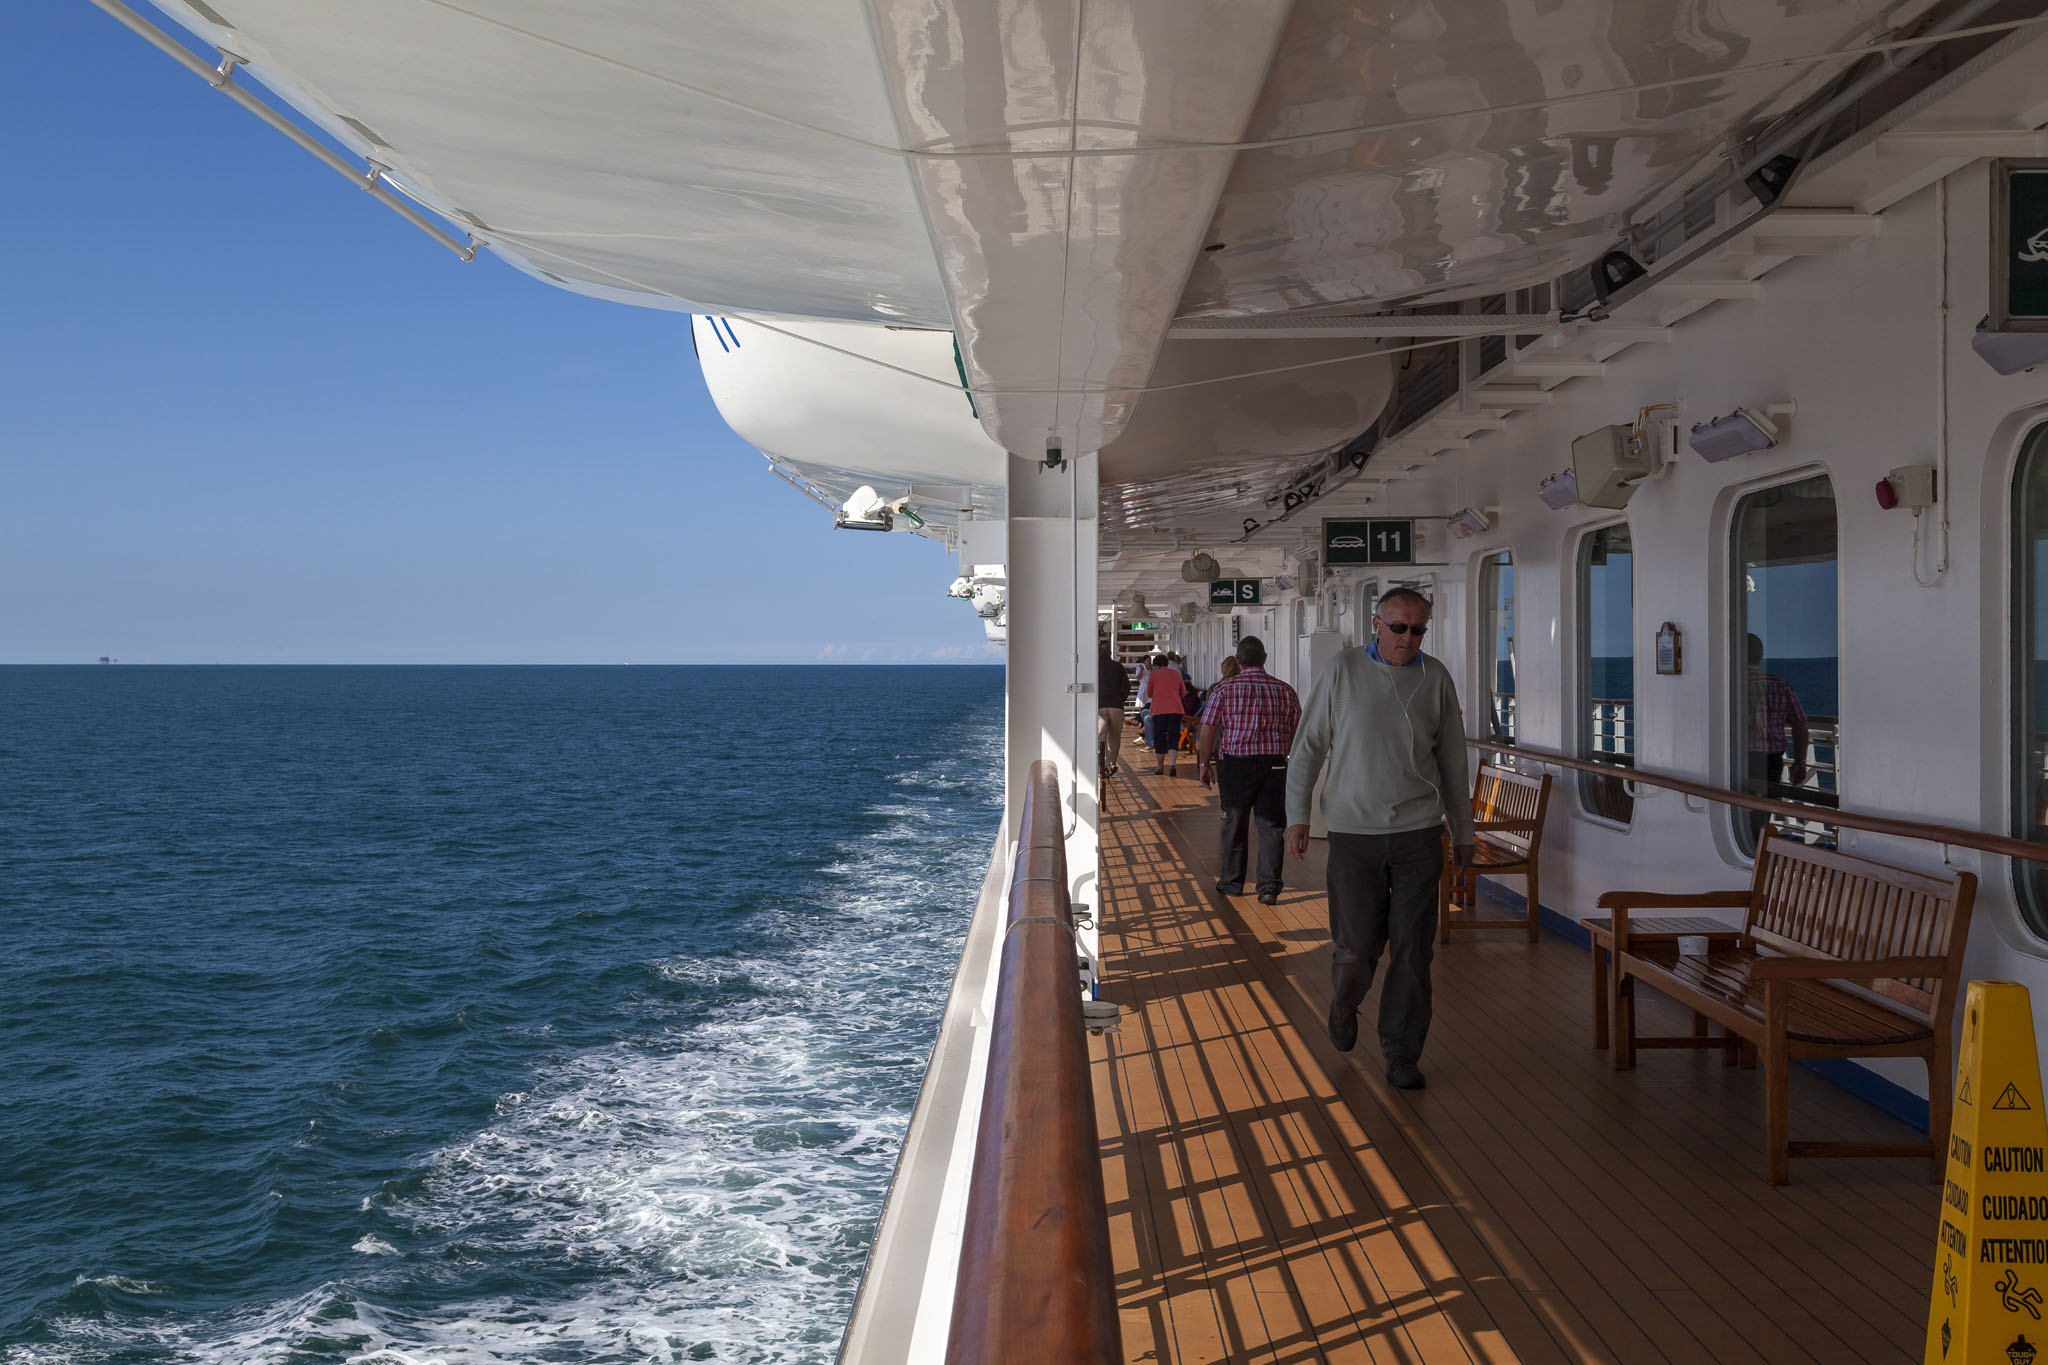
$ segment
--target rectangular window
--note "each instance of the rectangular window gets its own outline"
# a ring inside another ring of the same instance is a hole
[[[2012,828],[2016,838],[2048,843],[2048,423],[2030,432],[2016,472],[2014,495],[2015,540],[2013,559],[2014,772]],[[2048,938],[2048,864],[2014,859],[2012,865],[2018,898],[2026,920],[2036,934]]]
[[[1624,524],[1597,529],[1581,538],[1578,561],[1579,616],[1579,750],[1582,757],[1624,768],[1633,767],[1635,730],[1634,695],[1633,559],[1631,530]],[[1625,825],[1632,820],[1634,799],[1621,777],[1580,773],[1579,786],[1583,808],[1590,814]]]
[[[1735,785],[1749,794],[1824,807],[1839,806],[1837,517],[1830,480],[1820,476],[1751,493],[1737,504],[1733,520],[1733,718]],[[1767,822],[1781,835],[1832,848],[1837,831],[1822,820],[1766,816],[1764,812],[1734,811],[1737,846],[1752,854]]]
[[[1489,737],[1509,745],[1516,742],[1515,709],[1516,702],[1515,663],[1515,578],[1511,552],[1503,552],[1482,561],[1479,594],[1480,616],[1480,691],[1487,704],[1483,720]]]

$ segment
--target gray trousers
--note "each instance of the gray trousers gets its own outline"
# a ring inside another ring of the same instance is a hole
[[[1385,1058],[1419,1060],[1432,1017],[1431,969],[1436,932],[1438,886],[1443,862],[1441,829],[1434,827],[1391,835],[1367,835],[1330,832],[1327,871],[1328,902],[1333,950],[1331,1016],[1341,1018],[1356,1012],[1370,990],[1382,951],[1392,950],[1378,1013],[1378,1031]]]

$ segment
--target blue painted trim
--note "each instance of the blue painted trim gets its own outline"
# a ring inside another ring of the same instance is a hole
[[[1928,1128],[1928,1102],[1906,1088],[1848,1059],[1803,1059],[1797,1063],[1872,1106],[1924,1133]],[[1590,933],[1576,920],[1539,903],[1538,914],[1541,927],[1581,948],[1590,949]],[[1480,893],[1521,914],[1526,904],[1524,895],[1484,879],[1479,884]]]
[[[741,344],[729,319],[718,319],[722,323],[727,335],[731,340],[734,350],[741,349]]]
[[[714,336],[719,342],[722,352],[730,354],[730,350],[715,318],[707,316],[706,321],[713,328]]]
[[[1800,1060],[1797,1064],[1818,1074],[1860,1099],[1923,1133],[1928,1130],[1928,1102],[1910,1091],[1849,1059],[1822,1058]]]

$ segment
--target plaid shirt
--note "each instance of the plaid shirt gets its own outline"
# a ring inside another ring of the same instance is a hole
[[[1753,666],[1748,672],[1748,724],[1747,747],[1752,752],[1783,753],[1786,747],[1789,732],[1795,717],[1802,723],[1807,719],[1802,706],[1791,686],[1776,676]]]
[[[1232,677],[1218,682],[1209,694],[1200,718],[1203,725],[1217,727],[1219,753],[1225,756],[1284,755],[1289,752],[1302,714],[1294,688],[1271,676],[1262,667],[1247,667]]]

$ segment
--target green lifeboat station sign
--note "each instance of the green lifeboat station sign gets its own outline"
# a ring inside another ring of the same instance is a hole
[[[1326,566],[1377,564],[1412,564],[1414,560],[1413,519],[1325,519],[1323,523],[1323,561]]]
[[[1989,328],[1994,331],[2048,331],[2048,158],[2002,159],[1992,163],[1992,271]]]

